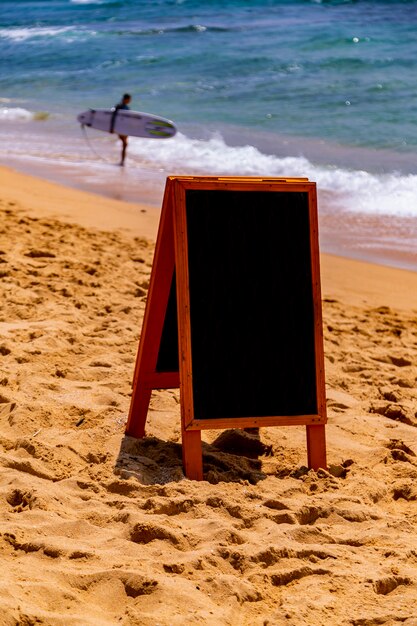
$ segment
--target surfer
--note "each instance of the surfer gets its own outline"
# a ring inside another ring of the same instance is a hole
[[[111,124],[111,128],[110,132],[113,133],[114,126],[118,110],[130,110],[129,105],[132,99],[130,94],[126,93],[123,96],[120,102],[114,107],[113,112],[114,110]],[[126,155],[128,140],[128,136],[120,134],[118,136],[122,143],[121,160],[119,164],[120,166],[124,166],[124,163]]]

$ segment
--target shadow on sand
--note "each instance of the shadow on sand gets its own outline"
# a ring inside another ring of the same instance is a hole
[[[251,429],[243,430],[233,429],[222,432],[211,444],[203,442],[203,460],[204,480],[214,484],[221,482],[236,482],[247,481],[251,484],[255,484],[267,477],[262,470],[262,461],[260,457],[273,456],[272,447],[264,444],[260,439],[258,429]],[[163,484],[184,479],[182,464],[182,449],[179,443],[165,441],[150,436],[143,439],[136,439],[125,435],[122,441],[114,472],[123,479],[134,477],[143,484]]]

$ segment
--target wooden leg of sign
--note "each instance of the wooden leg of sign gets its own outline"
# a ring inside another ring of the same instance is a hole
[[[157,240],[141,335],[135,368],[131,404],[126,429],[128,435],[139,438],[144,437],[146,420],[152,389],[177,387],[179,383],[178,373],[171,373],[168,377],[164,374],[157,372],[158,356],[163,332],[164,324],[175,265],[174,250],[174,241],[171,192],[165,191]]]
[[[130,408],[126,430],[126,435],[138,438],[143,438],[145,435],[145,426],[152,390],[148,388],[138,380],[134,383]]]
[[[326,451],[325,425],[306,425],[307,443],[308,467],[315,470],[320,468],[327,469]]]
[[[182,453],[184,473],[187,478],[191,480],[203,480],[202,446],[201,441],[201,431],[186,431],[182,426]]]

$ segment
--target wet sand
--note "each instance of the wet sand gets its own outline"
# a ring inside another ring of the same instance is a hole
[[[229,625],[358,626],[417,624],[416,482],[417,471],[417,273],[322,255],[322,276],[328,413],[328,471],[307,471],[304,427],[262,429],[259,437],[239,431],[212,431],[203,433],[205,481],[197,484],[184,478],[181,464],[179,402],[177,389],[153,393],[146,440],[124,437],[131,381],[151,267],[158,212],[150,207],[119,202],[0,169],[0,269],[3,306],[0,315],[0,524],[1,558],[0,624],[42,624],[60,626],[223,624]]]
[[[9,166],[27,175],[34,175],[55,183],[135,205],[144,203],[158,212],[162,202],[166,176],[173,174],[204,174],[204,170],[187,167],[169,171],[134,155],[133,145],[129,147],[127,162],[124,168],[117,167],[120,153],[118,142],[113,137],[99,133],[91,137],[93,152],[83,139],[81,133],[69,133],[64,124],[61,129],[66,138],[68,155],[61,154],[62,148],[59,143],[54,150],[54,143],[57,139],[57,130],[53,125],[49,136],[44,134],[45,128],[38,129],[35,122],[30,127],[35,134],[34,145],[40,144],[39,150],[48,151],[48,157],[34,158],[32,154],[26,158],[23,145],[20,156],[8,155],[7,160]],[[414,217],[403,215],[369,214],[363,211],[356,211],[339,208],[340,198],[336,189],[332,192],[318,187],[320,242],[322,252],[379,264],[417,271],[417,223]],[[322,143],[307,142],[293,145],[287,140],[281,138],[280,143],[274,142],[274,146],[279,156],[283,157],[287,154],[303,154],[301,147],[313,161],[327,157],[337,163],[346,153],[335,148],[328,153]],[[378,164],[378,170],[384,171],[384,163],[378,163],[378,152],[364,152],[363,156],[359,150],[363,162]],[[5,145],[13,139],[12,129],[7,129],[11,136],[1,137]],[[351,157],[353,166],[359,155],[355,150]],[[233,146],[233,135],[226,135]],[[261,146],[268,153],[268,142]],[[394,192],[392,202],[396,203]],[[235,143],[239,136],[236,131]]]

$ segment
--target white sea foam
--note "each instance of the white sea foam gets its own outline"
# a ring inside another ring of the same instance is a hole
[[[32,38],[47,37],[53,37],[69,31],[72,27],[42,27],[20,28],[0,28],[0,38],[9,39],[13,41],[24,41]]]
[[[280,157],[264,154],[252,146],[234,147],[228,146],[220,135],[215,135],[209,140],[190,139],[179,132],[174,138],[160,141],[131,138],[130,152],[152,167],[162,168],[172,174],[199,174],[286,177],[307,177],[311,180],[317,182],[319,192],[329,192],[332,196],[332,204],[337,203],[338,208],[361,213],[405,216],[417,216],[417,175],[399,175],[394,173],[381,175],[377,175],[364,171],[358,171],[315,165],[303,157]]]
[[[23,108],[15,107],[11,108],[7,107],[0,107],[0,121],[26,121],[34,119],[34,113],[31,112]]]
[[[110,3],[114,1],[115,0],[70,0],[70,4],[81,5],[105,5]]]

